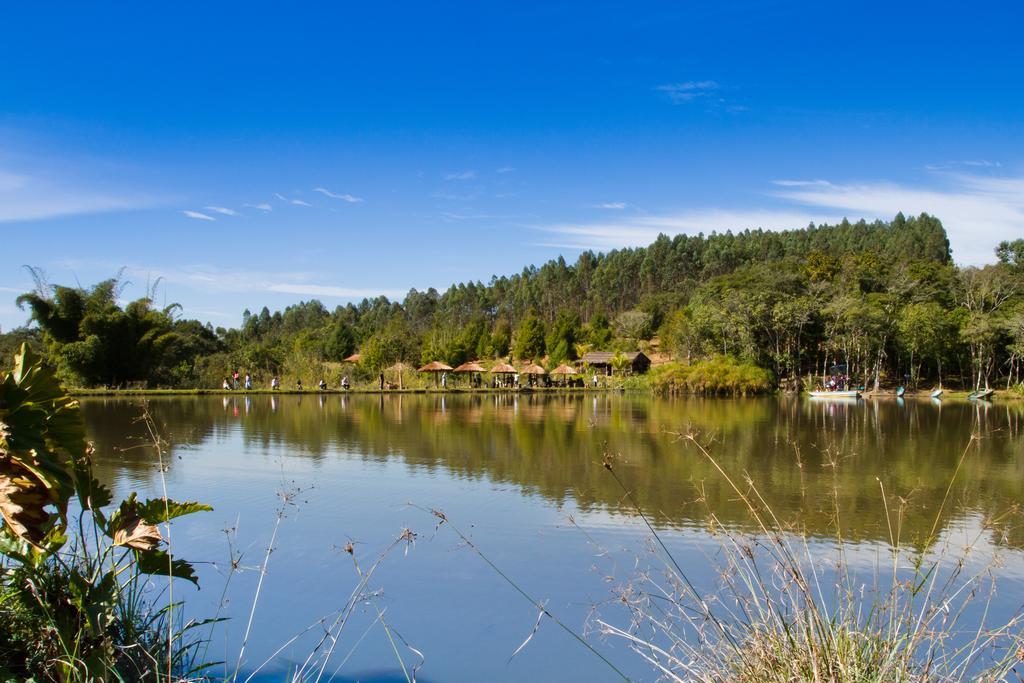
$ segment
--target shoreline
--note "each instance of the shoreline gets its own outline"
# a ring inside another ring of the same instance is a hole
[[[333,389],[277,389],[228,390],[218,389],[71,389],[67,392],[73,397],[139,397],[291,395],[297,396],[342,395],[485,394],[532,394],[648,393],[657,394],[653,389],[638,387],[572,387],[466,388],[423,388],[383,389],[371,388]],[[861,400],[893,400],[899,398],[894,391],[862,392]],[[1015,401],[1024,400],[1023,396],[1011,390],[999,389],[991,399],[1003,401]],[[946,390],[939,400],[968,400],[969,390]],[[930,390],[907,391],[902,398],[907,399],[931,399]],[[806,396],[807,392],[794,393],[778,391],[756,396]],[[709,398],[738,398],[733,396],[693,393],[679,394],[681,396],[699,396]]]

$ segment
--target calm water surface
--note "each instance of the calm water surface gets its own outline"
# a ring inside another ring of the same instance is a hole
[[[198,397],[151,400],[150,411],[173,444],[165,479],[171,497],[209,502],[216,510],[184,519],[173,528],[175,554],[198,561],[202,590],[183,592],[193,616],[227,615],[232,619],[216,633],[208,656],[235,665],[264,555],[284,491],[293,492],[268,568],[242,670],[251,671],[293,637],[344,603],[357,581],[351,559],[342,548],[351,541],[361,562],[368,564],[406,527],[419,534],[414,545],[391,554],[370,584],[380,595],[347,626],[330,671],[340,666],[336,680],[403,680],[385,632],[374,620],[380,607],[391,627],[425,656],[420,681],[525,680],[613,680],[606,667],[548,621],[521,653],[509,659],[535,625],[533,608],[431,515],[408,504],[443,510],[494,562],[573,626],[582,628],[593,605],[607,602],[613,586],[648,564],[645,528],[601,463],[604,452],[615,453],[621,477],[695,580],[710,588],[714,575],[707,558],[720,543],[706,532],[709,509],[723,522],[745,529],[750,523],[740,503],[707,461],[675,435],[696,429],[730,473],[748,473],[782,520],[804,526],[828,552],[837,510],[854,557],[870,566],[889,540],[880,490],[909,498],[901,533],[911,544],[927,535],[958,461],[974,432],[982,437],[972,443],[940,522],[946,538],[965,534],[1024,499],[1024,413],[1020,406],[924,401],[814,402],[804,399],[699,400],[580,394],[560,396],[531,395]],[[139,402],[89,398],[82,402],[101,477],[121,494],[134,489],[156,496],[163,486],[151,452],[140,447]],[[1012,526],[1007,534],[985,536],[983,545],[1005,547],[998,606],[1007,616],[1024,602],[1024,533]],[[292,662],[302,661],[322,631],[314,626],[262,669],[265,678],[279,678]],[[611,660],[642,681],[656,677],[621,645],[594,637],[594,642]],[[231,553],[240,554],[242,572],[229,572]],[[609,551],[601,556],[587,537]],[[618,618],[612,605],[601,613]]]

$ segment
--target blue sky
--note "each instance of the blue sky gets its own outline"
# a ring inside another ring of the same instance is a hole
[[[647,243],[657,235],[754,227],[778,229],[831,220],[929,211],[944,219],[959,263],[985,263],[998,240],[1024,236],[1024,14],[1012,3],[575,3],[246,3],[87,5],[7,6],[0,20],[0,230],[5,248],[0,273],[0,329],[25,322],[13,299],[32,284],[22,264],[42,267],[51,282],[92,284],[125,268],[126,299],[143,295],[147,282],[162,276],[158,302],[181,302],[187,315],[222,325],[238,325],[243,308],[278,307],[317,296],[330,307],[366,295],[390,295],[513,272],[556,256]]]

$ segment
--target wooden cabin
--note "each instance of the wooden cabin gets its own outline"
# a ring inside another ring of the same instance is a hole
[[[611,375],[613,371],[612,360],[616,354],[613,352],[596,351],[585,353],[581,360],[600,374]],[[626,352],[622,354],[628,361],[627,371],[633,374],[642,374],[647,372],[651,364],[651,360],[642,352]]]

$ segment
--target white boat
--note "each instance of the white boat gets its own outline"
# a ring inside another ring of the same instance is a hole
[[[834,399],[842,399],[859,398],[861,395],[860,391],[852,390],[846,391],[811,391],[807,393],[811,398]]]
[[[943,393],[943,389],[939,388],[931,392],[930,396],[933,398],[939,398]]]

